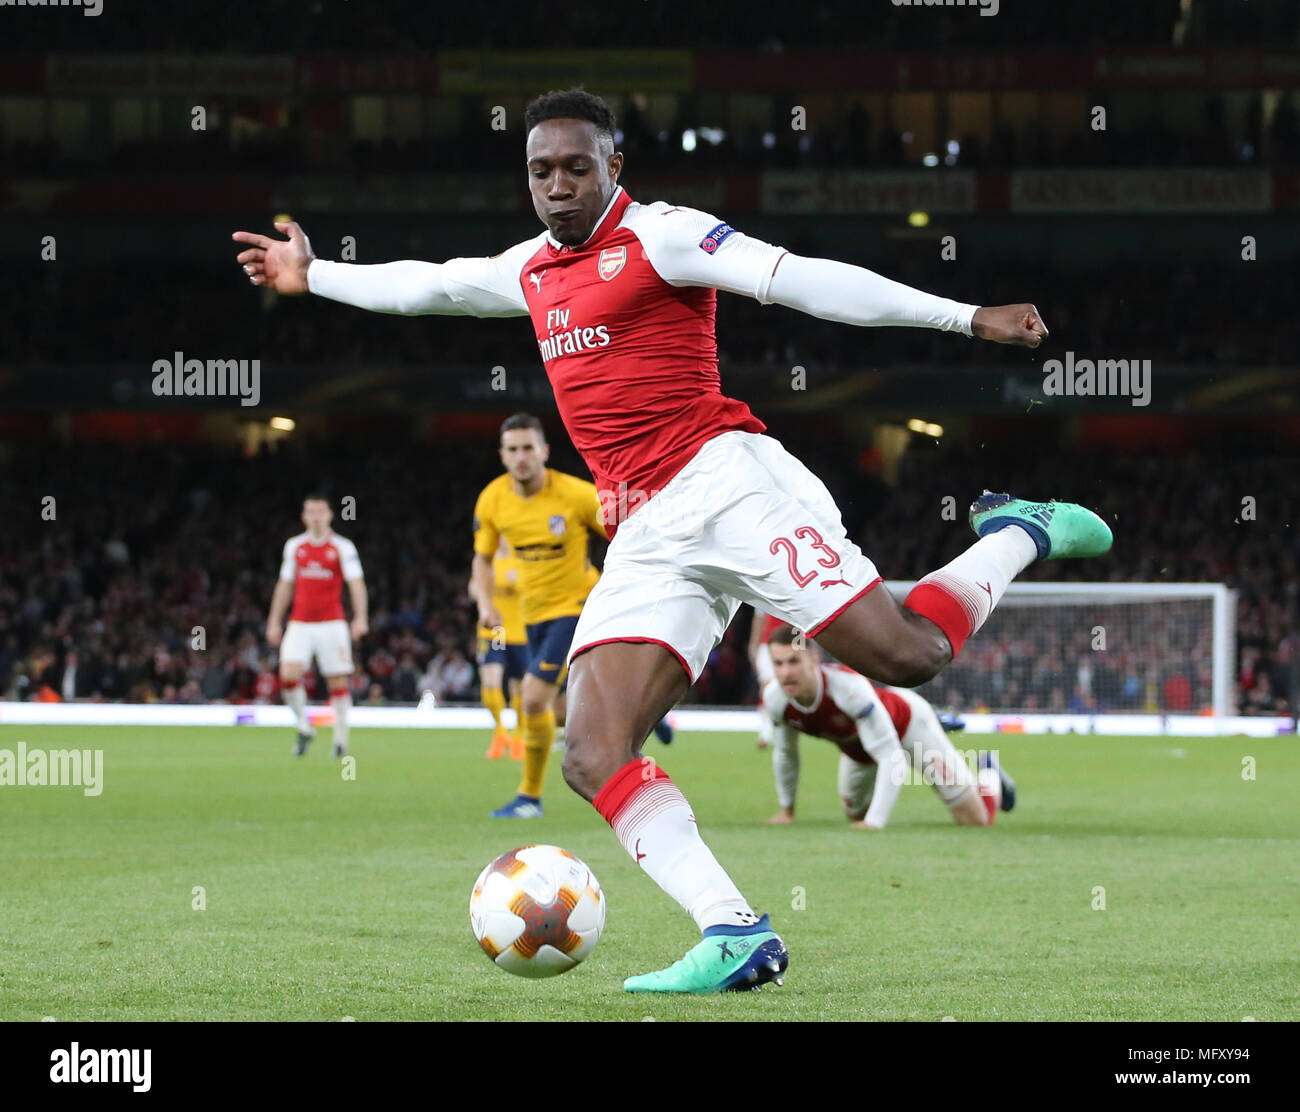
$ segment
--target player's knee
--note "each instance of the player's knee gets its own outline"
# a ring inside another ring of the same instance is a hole
[[[562,763],[562,774],[566,784],[578,794],[589,801],[594,798],[607,778],[601,775],[600,762],[594,758],[589,746],[584,746],[580,738],[575,738],[573,734],[566,732],[566,740]]]
[[[521,701],[523,713],[530,715],[541,714],[552,708],[554,700],[553,694],[544,688],[539,690],[532,685],[526,685]]]

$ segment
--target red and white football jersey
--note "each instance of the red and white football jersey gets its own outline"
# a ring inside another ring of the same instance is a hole
[[[343,583],[364,577],[357,547],[350,541],[330,531],[318,544],[307,531],[289,539],[284,546],[279,580],[294,583],[294,596],[289,621],[319,622],[345,619],[342,598]]]
[[[777,724],[783,723],[803,733],[831,741],[853,759],[865,763],[874,763],[863,747],[858,723],[860,719],[879,713],[888,714],[898,739],[904,736],[911,722],[911,709],[904,699],[889,689],[877,687],[859,673],[840,665],[824,664],[818,666],[818,694],[810,706],[804,707],[789,698],[776,680],[765,684],[761,695],[763,711]]]
[[[561,245],[547,231],[492,258],[456,258],[442,265],[442,280],[448,296],[467,314],[483,317],[529,315],[564,425],[594,477],[606,511],[605,531],[612,538],[618,525],[683,469],[705,442],[731,429],[762,433],[766,427],[743,403],[721,393],[715,333],[716,290],[737,292],[769,304],[768,287],[785,249],[746,236],[706,212],[662,203],[638,204],[619,186],[588,241],[577,247]]]

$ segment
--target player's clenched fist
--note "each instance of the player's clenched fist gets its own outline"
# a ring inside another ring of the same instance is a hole
[[[239,231],[231,236],[234,241],[251,245],[248,249],[239,253],[237,258],[253,285],[269,287],[279,293],[290,295],[308,293],[307,268],[314,258],[308,238],[295,221],[283,222],[278,221],[273,224],[277,230],[288,236],[288,240],[276,240],[262,234]]]
[[[974,336],[994,342],[1037,348],[1049,333],[1035,306],[1029,303],[1022,304],[978,308],[972,319],[971,328]]]

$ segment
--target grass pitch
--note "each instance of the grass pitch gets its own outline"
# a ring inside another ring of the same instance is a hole
[[[77,787],[1,787],[0,1018],[12,1020],[493,1020],[512,1019],[975,1020],[1280,1020],[1300,1017],[1300,974],[1295,959],[1300,923],[1300,745],[1297,740],[1044,737],[957,738],[958,747],[995,746],[1020,787],[1019,807],[988,830],[955,828],[930,788],[906,787],[886,832],[850,831],[837,810],[834,747],[805,739],[798,824],[785,829],[760,825],[775,809],[769,759],[747,735],[681,733],[670,748],[647,744],[691,800],[705,837],[757,910],[769,910],[792,955],[784,987],[717,998],[667,998],[624,995],[622,977],[670,964],[698,939],[693,923],[637,869],[593,810],[564,786],[553,754],[544,821],[506,822],[486,817],[515,791],[519,766],[483,760],[486,731],[353,731],[356,781],[343,780],[323,729],[305,760],[291,758],[291,730],[0,726],[0,748],[102,748],[104,792],[90,799]],[[589,862],[607,892],[609,911],[604,938],[588,962],[559,978],[530,983],[492,967],[470,934],[467,899],[476,873],[497,853],[538,840],[563,845]],[[1255,758],[1255,780],[1243,779],[1243,757]]]

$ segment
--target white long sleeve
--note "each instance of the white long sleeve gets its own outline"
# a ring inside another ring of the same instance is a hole
[[[786,254],[780,261],[770,281],[764,302],[781,304],[823,319],[862,326],[903,326],[926,327],[972,335],[971,320],[978,307],[929,294],[884,277],[864,268],[832,260]]]
[[[357,265],[314,259],[308,267],[308,286],[311,293],[370,311],[408,315],[429,314],[459,314],[465,312],[450,297],[444,285],[441,264],[412,260],[406,260],[374,265]]]
[[[784,722],[774,724],[773,770],[779,805],[784,808],[793,808],[796,798],[800,767],[797,731]]]
[[[492,257],[458,257],[439,263],[410,260],[371,265],[348,264],[316,259],[309,264],[307,275],[309,291],[315,294],[371,311],[409,315],[431,314],[464,315],[486,318],[528,315],[528,308],[521,285],[521,270],[545,237],[544,233]]]
[[[871,712],[857,718],[858,735],[864,749],[876,761],[878,768],[873,789],[872,800],[865,817],[865,823],[881,829],[885,826],[901,791],[909,767],[907,758],[892,722],[884,707],[877,702]]]

